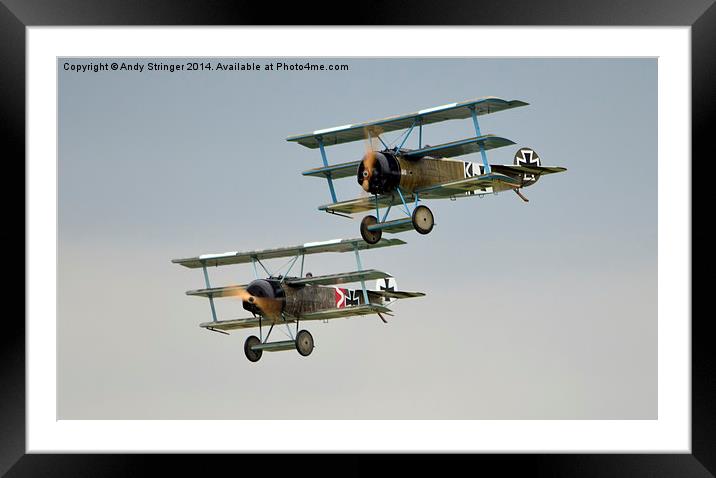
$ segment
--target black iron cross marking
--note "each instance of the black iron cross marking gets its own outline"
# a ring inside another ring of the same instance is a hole
[[[391,292],[394,291],[394,287],[390,287],[389,283],[389,279],[385,278],[384,277],[383,281],[385,285],[386,286],[380,285],[379,288],[380,286],[380,290],[387,291]]]
[[[535,159],[533,160],[534,151],[524,151],[523,153],[522,151],[523,160],[521,160],[517,159],[519,164],[523,164],[527,166],[536,165],[538,164],[538,160]]]
[[[521,151],[523,160],[518,158],[518,165],[530,166],[535,165],[535,166],[539,165],[539,161],[537,159],[533,159],[534,155],[534,151]],[[522,175],[524,181],[535,181],[535,174],[530,174],[525,173]]]
[[[352,306],[359,305],[359,291],[355,290],[346,290],[345,298],[345,302],[347,306]]]

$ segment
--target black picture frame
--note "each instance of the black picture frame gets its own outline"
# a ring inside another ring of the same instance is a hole
[[[40,0],[0,0],[0,96],[2,144],[9,152],[5,157],[5,166],[20,168],[25,156],[25,28],[29,26],[134,25],[287,25],[300,21],[312,25],[328,24],[443,25],[559,25],[690,26],[692,55],[692,157],[710,157],[708,135],[716,109],[716,6],[714,0],[660,1],[639,0],[625,1],[546,0],[535,2],[521,0],[436,2],[421,0],[388,4],[369,3],[350,11],[335,4],[311,3],[282,4],[263,2],[196,1]],[[451,466],[497,466],[510,472],[525,472],[532,476],[712,476],[716,473],[716,370],[708,330],[709,314],[692,314],[692,454],[575,454],[463,455],[451,458]],[[216,465],[233,464],[235,473],[262,473],[276,466],[267,467],[267,456],[250,459],[225,455],[208,458],[203,456],[104,454],[25,454],[25,323],[6,314],[0,349],[0,473],[10,476],[122,476],[151,472],[147,465],[206,472]],[[333,456],[336,465],[309,466],[306,472],[313,474],[335,474],[339,465],[342,473],[366,475],[375,471],[374,463],[365,455]],[[6,173],[5,208],[20,214],[14,176]],[[404,473],[410,466],[423,467],[424,456],[399,461]],[[284,461],[294,467],[291,473],[300,472],[300,457],[290,456]],[[19,236],[6,225],[5,238]],[[12,262],[20,262],[16,255],[11,254]],[[9,295],[7,304],[17,299]],[[708,267],[699,261],[697,268]],[[25,179],[24,166],[19,173]]]

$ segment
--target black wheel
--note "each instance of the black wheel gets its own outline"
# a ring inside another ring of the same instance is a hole
[[[303,356],[307,356],[310,355],[314,347],[314,343],[312,335],[306,330],[300,330],[296,336],[296,348],[299,354]]]
[[[371,215],[367,215],[361,222],[360,229],[361,236],[367,243],[371,244],[375,244],[380,241],[382,234],[382,230],[378,230],[372,231],[368,230],[368,226],[375,225],[378,221],[376,217]]]
[[[414,227],[417,232],[424,235],[430,233],[434,226],[434,218],[432,213],[430,209],[424,205],[420,205],[415,208],[412,214],[412,222]]]
[[[249,361],[253,362],[257,362],[261,358],[262,354],[262,350],[252,350],[252,347],[261,343],[260,339],[255,336],[250,336],[245,340],[244,351],[246,356]]]

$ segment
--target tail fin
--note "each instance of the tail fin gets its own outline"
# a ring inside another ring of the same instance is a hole
[[[532,149],[527,147],[522,147],[515,154],[513,164],[519,166],[541,166],[541,160],[537,152]],[[539,179],[539,175],[523,173],[520,178],[523,184],[528,183],[534,183]]]
[[[374,290],[378,291],[382,291],[386,290],[391,291],[398,291],[396,278],[390,277],[385,278],[376,280],[375,286]],[[397,300],[394,298],[390,299],[385,297],[384,304],[387,305]]]
[[[363,293],[362,289],[346,289],[335,287],[335,293],[336,307],[341,308],[360,305],[364,303]],[[386,277],[386,278],[376,280],[373,291],[397,291],[397,283],[394,277]],[[379,305],[382,298],[382,304],[386,306],[396,301],[398,298],[374,297],[368,300],[372,302],[378,301]]]

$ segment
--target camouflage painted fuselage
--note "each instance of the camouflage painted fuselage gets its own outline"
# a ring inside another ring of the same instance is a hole
[[[366,163],[365,159],[358,165],[357,176],[358,183],[365,187],[363,183],[366,177],[370,177],[368,192],[375,194],[388,194],[398,189],[404,194],[408,194],[428,188],[482,175],[486,173],[484,165],[480,163],[447,158],[438,158],[427,156],[417,158],[409,158],[399,153],[384,151],[375,153],[375,157],[369,173],[365,171]],[[521,174],[495,164],[493,170],[518,181],[521,187],[529,186],[535,183],[538,177],[533,174]],[[508,184],[496,181],[492,185],[471,191],[466,191],[465,194],[496,192],[515,188],[515,182]]]
[[[247,289],[250,293],[262,298],[268,299],[279,306],[263,313],[259,309],[244,301],[244,308],[257,314],[261,314],[269,323],[282,321],[280,312],[288,316],[299,317],[312,313],[364,304],[362,289],[356,290],[316,285],[305,285],[295,286],[289,285],[277,279],[260,279],[251,283]],[[383,301],[381,297],[368,293],[369,303],[381,305]]]
[[[424,157],[417,161],[397,157],[401,173],[399,186],[403,192],[410,193],[417,189],[446,183],[484,174],[484,166],[478,163],[452,159]],[[501,191],[510,188],[506,186],[497,186],[474,191],[487,193]]]

